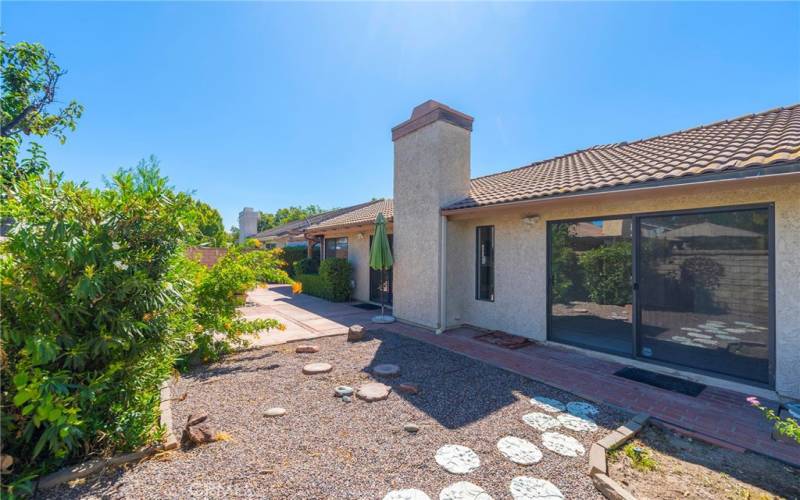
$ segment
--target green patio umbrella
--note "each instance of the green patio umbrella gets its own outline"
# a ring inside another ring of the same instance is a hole
[[[381,272],[381,315],[373,318],[373,322],[380,323],[389,323],[394,321],[394,317],[385,315],[384,311],[385,307],[385,272],[391,268],[393,264],[393,259],[386,231],[386,221],[383,213],[378,213],[375,222],[374,234],[370,254],[369,264],[372,269]]]

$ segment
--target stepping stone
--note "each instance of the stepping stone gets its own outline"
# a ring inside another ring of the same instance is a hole
[[[301,344],[296,347],[295,352],[300,354],[305,353],[316,353],[320,351],[319,346],[315,345],[309,345]]]
[[[419,394],[419,388],[416,384],[408,383],[402,383],[398,385],[397,390],[400,392],[408,394]]]
[[[403,429],[407,432],[411,433],[415,433],[419,431],[419,426],[415,424],[411,423],[408,423],[403,426]]]
[[[384,496],[382,500],[431,500],[429,496],[422,491],[417,489],[403,489],[401,490],[397,490],[391,491]]]
[[[286,411],[284,408],[278,407],[274,407],[266,410],[264,414],[267,417],[277,417],[285,415]]]
[[[334,392],[336,397],[351,396],[355,390],[351,387],[347,386],[336,386],[338,387],[334,388]]]
[[[391,391],[391,387],[381,383],[375,382],[362,385],[358,390],[356,396],[361,399],[368,402],[373,402],[387,399]]]
[[[542,413],[534,412],[525,415],[521,418],[524,422],[541,432],[544,432],[550,429],[557,428],[561,425],[557,419],[549,415]]]
[[[566,406],[567,411],[573,415],[584,417],[592,417],[599,414],[599,409],[594,405],[590,403],[584,402],[569,402]]]
[[[443,446],[436,451],[435,458],[436,462],[447,471],[456,474],[465,474],[477,469],[480,465],[480,460],[477,454],[469,448],[464,446],[448,444]]]
[[[574,457],[585,455],[585,448],[579,441],[569,436],[554,432],[547,432],[542,435],[542,444],[548,449],[563,456]]]
[[[460,481],[446,487],[439,493],[439,500],[492,500],[492,497],[481,487],[470,482],[464,481]]]
[[[555,485],[546,480],[524,476],[520,476],[512,479],[509,489],[514,500],[558,500],[566,498]]]
[[[391,377],[398,376],[400,372],[399,366],[392,364],[380,364],[373,367],[372,372],[376,375],[386,377]]]
[[[309,375],[327,373],[332,370],[332,366],[327,363],[312,363],[304,366],[302,370],[303,374]]]
[[[728,333],[737,334],[742,334],[747,333],[748,330],[744,328],[727,328],[723,330]]]
[[[570,414],[562,414],[557,417],[558,422],[564,427],[571,430],[579,432],[596,431],[598,428],[597,424],[591,419],[581,416]]]
[[[735,321],[732,323],[739,325],[747,327],[755,327],[756,325],[750,322],[736,321]]]
[[[710,335],[703,334],[701,333],[690,332],[686,334],[690,337],[692,337],[698,339],[710,339],[713,337]]]
[[[538,462],[542,459],[542,452],[534,444],[527,440],[512,436],[507,436],[500,439],[497,444],[498,450],[507,458],[513,462],[522,465],[531,465]]]
[[[555,399],[550,398],[542,396],[534,396],[531,400],[532,404],[548,412],[552,413],[565,411],[566,407],[562,402]]]

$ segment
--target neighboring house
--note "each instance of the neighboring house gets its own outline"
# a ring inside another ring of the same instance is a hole
[[[381,210],[391,222],[395,262],[391,285],[394,313],[400,320],[440,331],[466,324],[565,345],[603,357],[716,384],[773,389],[782,396],[800,398],[800,104],[639,141],[594,147],[504,172],[470,179],[470,140],[473,118],[431,100],[415,108],[410,119],[394,128],[394,199],[377,201],[303,228],[304,236],[323,240],[323,255],[348,257],[355,269],[356,299],[370,300],[368,249],[373,217]]]

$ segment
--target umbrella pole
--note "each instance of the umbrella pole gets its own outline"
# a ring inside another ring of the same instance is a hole
[[[385,316],[384,310],[385,298],[385,270],[381,268],[381,316]]]

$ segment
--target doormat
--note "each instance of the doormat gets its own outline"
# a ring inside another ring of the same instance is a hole
[[[614,375],[631,380],[690,396],[697,397],[706,387],[706,385],[670,376],[636,368],[626,367],[614,373]]]
[[[501,347],[511,349],[518,349],[534,343],[526,338],[509,334],[501,331],[492,331],[487,333],[476,336],[475,339]]]
[[[353,304],[352,306],[358,308],[366,310],[373,310],[380,309],[380,306],[378,305],[367,303],[361,303],[357,304]]]

